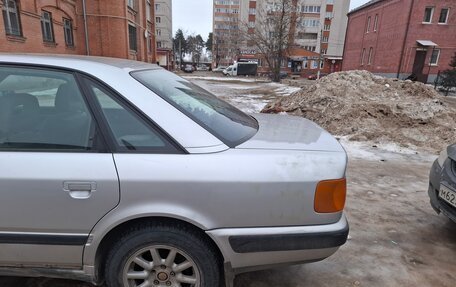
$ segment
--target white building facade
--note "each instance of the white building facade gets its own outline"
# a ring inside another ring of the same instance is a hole
[[[157,50],[157,61],[159,65],[168,69],[171,69],[172,64],[173,60],[172,58],[173,54],[173,45],[172,6],[172,0],[154,0],[155,18],[155,30]]]
[[[290,0],[296,13],[295,27],[291,27],[293,47],[313,52],[322,55],[329,63],[329,72],[340,70],[345,38],[350,0]],[[268,18],[268,13],[275,4],[280,4],[282,0],[238,0],[234,1],[214,0],[214,42],[218,49],[214,49],[214,55],[218,55],[224,65],[229,64],[237,60],[255,58],[254,54],[257,53],[255,46],[245,41],[234,44],[233,37],[238,32],[241,25],[255,28],[266,21],[264,17]]]

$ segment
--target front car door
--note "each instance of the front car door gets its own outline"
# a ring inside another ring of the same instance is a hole
[[[119,203],[119,186],[117,174],[112,154],[107,152],[97,124],[72,72],[36,67],[22,67],[3,64],[0,68],[0,266],[24,266],[74,268],[81,267],[83,249],[91,229],[101,218]]]

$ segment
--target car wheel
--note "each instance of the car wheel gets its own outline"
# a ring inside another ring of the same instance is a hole
[[[108,287],[158,287],[162,286],[197,287],[212,287],[221,286],[221,267],[217,254],[210,244],[200,235],[184,225],[157,225],[138,226],[124,233],[110,251],[105,264],[105,278]]]

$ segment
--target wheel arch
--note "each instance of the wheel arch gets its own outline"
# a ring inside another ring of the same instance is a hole
[[[223,254],[220,248],[214,240],[200,227],[194,224],[184,220],[171,217],[159,216],[145,216],[128,220],[117,225],[105,234],[98,245],[95,255],[94,268],[94,281],[97,283],[101,283],[104,279],[104,268],[103,268],[110,246],[114,245],[115,238],[117,238],[126,230],[136,225],[142,225],[145,223],[153,223],[155,222],[168,225],[184,225],[188,228],[196,232],[216,251],[221,263],[223,263],[225,259]],[[221,266],[221,270],[223,270],[223,266]]]

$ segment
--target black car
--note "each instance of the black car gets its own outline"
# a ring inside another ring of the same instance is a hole
[[[453,144],[443,151],[433,165],[430,172],[430,177],[428,193],[430,198],[430,202],[432,206],[437,213],[442,213],[456,223],[456,144]]]

